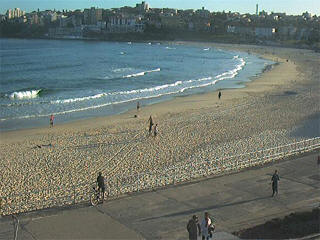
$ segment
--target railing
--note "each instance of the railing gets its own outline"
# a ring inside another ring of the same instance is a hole
[[[225,173],[231,171],[238,171],[245,168],[260,165],[303,152],[311,151],[320,147],[320,137],[310,139],[297,142],[272,148],[260,150],[239,155],[230,156],[209,160],[196,160],[192,159],[187,162],[183,162],[173,167],[165,168],[155,171],[126,176],[115,176],[107,179],[107,192],[109,197],[115,198],[124,194],[134,192],[153,189],[172,184],[189,181],[196,178]],[[0,205],[1,215],[7,215],[41,209],[60,206],[70,205],[87,202],[89,201],[92,183],[75,185],[70,188],[62,187],[51,188],[30,192],[2,197],[0,199]]]

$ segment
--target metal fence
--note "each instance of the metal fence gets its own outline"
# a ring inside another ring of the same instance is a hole
[[[126,176],[116,176],[108,178],[107,187],[107,193],[109,198],[116,198],[127,193],[149,190],[169,185],[175,184],[192,180],[197,178],[220,174],[232,171],[238,171],[245,168],[260,165],[293,155],[314,150],[320,147],[320,137],[318,137],[289,144],[267,149],[263,149],[256,151],[243,154],[214,159],[196,160],[190,160],[187,162],[182,162],[175,166],[137,174]],[[54,207],[71,205],[88,202],[90,199],[90,195],[92,187],[92,182],[86,184],[74,185],[70,188],[64,186],[17,194],[8,196],[4,196],[0,198],[0,205],[1,215],[6,215]]]

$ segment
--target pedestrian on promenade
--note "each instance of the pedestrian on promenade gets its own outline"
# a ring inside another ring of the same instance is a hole
[[[98,188],[99,193],[102,194],[102,203],[104,202],[105,188],[104,177],[103,177],[101,172],[99,172],[99,174],[97,178]]]
[[[221,95],[221,91],[219,91],[218,96],[219,100],[220,100],[222,93]]]
[[[159,125],[157,123],[154,127],[154,137],[156,137],[158,132],[157,126]]]
[[[151,135],[152,129],[153,124],[154,126],[153,121],[151,114],[148,121],[149,123],[149,135]]]
[[[201,233],[201,229],[198,218],[196,215],[193,215],[193,216],[189,221],[187,225],[187,230],[189,234],[189,240],[197,240],[197,236],[199,235],[200,237]]]
[[[201,226],[202,240],[209,240],[209,238],[212,238],[212,234],[215,228],[211,219],[208,212],[205,212],[203,222],[202,220]]]
[[[278,194],[278,181],[280,181],[279,174],[278,176],[278,172],[276,169],[275,172],[272,177],[271,179],[272,183],[272,192],[273,190],[272,197],[276,194],[277,196]]]
[[[53,127],[54,123],[54,116],[55,115],[51,114],[50,119],[50,127]]]

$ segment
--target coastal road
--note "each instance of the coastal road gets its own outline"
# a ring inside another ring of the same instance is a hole
[[[232,239],[228,233],[263,223],[274,218],[281,217],[293,212],[309,210],[320,205],[320,177],[317,159],[320,152],[318,151],[306,155],[281,161],[277,163],[260,168],[255,168],[225,176],[203,179],[189,183],[149,192],[132,194],[119,199],[106,202],[96,207],[78,206],[63,210],[53,209],[25,214],[18,216],[20,221],[17,239],[187,239],[186,225],[189,219],[195,213],[202,219],[204,211],[208,211],[216,219],[216,228],[215,239]],[[14,232],[12,218],[5,217],[0,220],[0,239],[12,239]],[[272,192],[270,183],[271,177],[276,168],[279,172],[280,179],[279,190],[279,196],[271,197]]]

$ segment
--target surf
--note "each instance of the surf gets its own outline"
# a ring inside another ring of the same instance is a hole
[[[42,90],[43,89],[40,89],[36,90],[32,90],[20,91],[16,91],[6,95],[6,96],[12,100],[19,99],[17,100],[27,99],[31,99],[39,97],[39,95]]]

